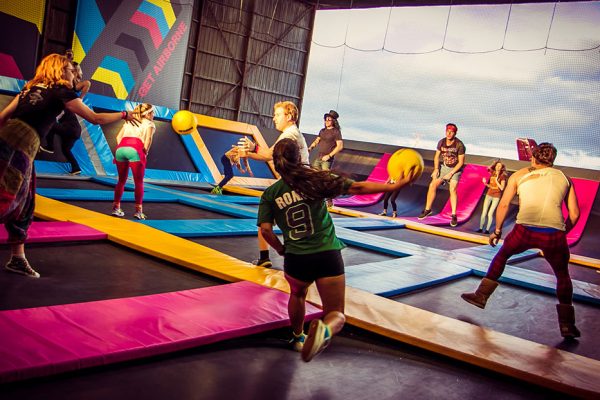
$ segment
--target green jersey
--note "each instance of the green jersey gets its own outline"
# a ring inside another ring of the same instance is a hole
[[[297,193],[286,183],[280,179],[264,191],[260,201],[257,224],[275,222],[282,231],[286,248],[286,253],[297,254],[310,254],[324,251],[344,249],[345,245],[336,236],[333,222],[323,199],[313,200],[306,199]],[[348,179],[344,187],[344,191],[349,188],[353,181]]]

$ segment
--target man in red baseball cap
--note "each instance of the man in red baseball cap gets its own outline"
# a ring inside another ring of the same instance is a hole
[[[436,190],[442,184],[449,183],[450,199],[452,212],[450,224],[453,228],[458,224],[456,212],[457,208],[457,187],[465,162],[465,153],[466,149],[464,143],[456,137],[458,129],[456,125],[449,122],[446,126],[446,132],[445,137],[438,142],[434,159],[434,169],[431,176],[432,180],[429,186],[427,196],[425,208],[417,219],[421,220],[432,214],[431,208],[436,196]]]

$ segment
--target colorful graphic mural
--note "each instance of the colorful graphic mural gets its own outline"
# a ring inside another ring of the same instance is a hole
[[[111,0],[79,0],[73,46],[75,60],[80,63],[85,76],[92,80],[91,92],[119,99],[150,103],[174,108],[178,108],[193,2],[186,4],[178,4],[162,0],[144,0],[123,2]]]
[[[32,77],[36,67],[37,53],[44,20],[45,0],[32,0],[27,2],[15,1],[0,1],[0,75],[20,79],[28,79]]]

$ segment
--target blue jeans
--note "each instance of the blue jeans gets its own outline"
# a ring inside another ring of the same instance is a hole
[[[485,223],[486,215],[488,220],[487,222],[487,226],[486,230],[489,232],[493,221],[494,213],[499,203],[501,197],[493,197],[486,194],[484,200],[482,213],[480,219],[480,223],[479,228],[483,230],[483,227]]]

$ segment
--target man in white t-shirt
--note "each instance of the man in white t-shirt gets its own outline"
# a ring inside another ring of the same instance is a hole
[[[285,138],[289,138],[295,140],[298,144],[300,149],[301,161],[304,165],[309,163],[309,156],[307,144],[297,125],[298,115],[298,110],[295,104],[289,101],[275,103],[274,110],[273,121],[277,130],[281,133],[273,145],[268,148],[264,148],[249,140],[248,137],[244,137],[239,144],[243,148],[249,158],[260,161],[272,161],[273,157],[273,149],[276,143]],[[254,261],[253,264],[268,268],[272,266],[269,256],[269,247],[267,243],[263,238],[259,229],[258,236],[259,259]]]

